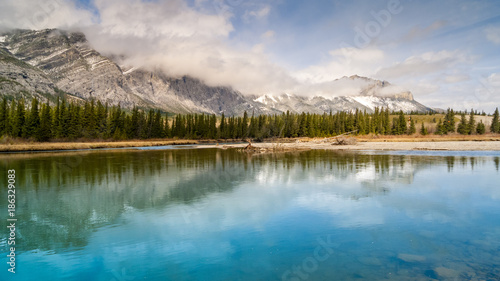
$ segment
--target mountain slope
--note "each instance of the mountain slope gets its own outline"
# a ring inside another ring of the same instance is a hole
[[[102,55],[91,48],[83,34],[78,32],[70,33],[64,31],[47,29],[39,31],[15,31],[3,37],[2,48],[15,60],[34,71],[27,76],[41,76],[45,79],[35,79],[43,85],[51,84],[43,89],[48,93],[55,94],[50,89],[58,88],[75,96],[85,99],[94,98],[113,105],[119,104],[124,107],[136,106],[162,109],[167,111],[184,113],[195,112],[202,112],[219,114],[223,111],[229,114],[241,114],[246,111],[255,109],[255,103],[244,98],[242,94],[227,87],[209,87],[197,79],[188,77],[176,78],[168,77],[160,71],[151,71],[128,69],[124,70],[109,58]],[[7,64],[0,66],[0,72],[10,73],[14,71]]]

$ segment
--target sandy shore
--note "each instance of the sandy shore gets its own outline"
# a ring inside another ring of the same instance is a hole
[[[295,149],[316,149],[339,150],[425,150],[432,151],[436,150],[449,151],[500,151],[500,141],[443,141],[441,142],[360,142],[355,145],[333,145],[329,143],[315,143],[311,142],[297,143],[283,143],[279,145],[286,150],[292,151]],[[252,145],[256,147],[272,148],[277,145],[273,143],[258,143]],[[219,145],[218,148],[225,148],[236,147],[241,148],[246,146],[248,144],[239,144],[235,145]],[[197,148],[203,148],[214,147],[213,145],[198,145]]]
[[[299,142],[279,143],[280,148],[288,151],[310,149],[347,150],[423,150],[474,151],[500,151],[500,141],[483,140],[483,141],[414,141],[403,141],[387,140],[385,141],[363,140],[354,145],[333,145],[330,143],[310,141],[304,142]],[[241,148],[248,144],[232,144],[228,145],[218,144],[201,144],[197,141],[187,140],[163,140],[161,141],[134,141],[112,142],[54,143],[34,143],[12,144],[0,144],[0,152],[24,152],[47,151],[53,151],[76,150],[126,148],[174,145],[185,145],[192,144],[194,148]],[[271,148],[276,147],[277,143],[254,143],[254,147]]]
[[[181,145],[198,144],[198,141],[190,140],[161,140],[157,141],[128,141],[106,142],[62,142],[40,143],[0,144],[0,152],[24,152],[47,151],[81,150],[96,149],[101,149],[105,148],[109,149],[116,148],[148,147],[154,146]]]

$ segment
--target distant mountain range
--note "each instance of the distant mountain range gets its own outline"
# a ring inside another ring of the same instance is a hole
[[[34,31],[30,30],[18,30],[0,35],[0,95],[26,98],[37,97],[43,101],[55,101],[58,96],[64,97],[69,100],[87,100],[93,98],[112,105],[120,105],[126,108],[137,106],[144,108],[155,108],[174,113],[188,113],[201,112],[213,114],[240,115],[245,111],[257,114],[269,114],[285,112],[307,112],[316,113],[359,110],[373,111],[375,107],[387,107],[392,110],[415,111],[428,111],[432,109],[415,101],[409,91],[401,90],[387,82],[358,76],[345,77],[329,82],[333,92],[328,96],[304,97],[291,94],[254,96],[245,95],[227,86],[211,87],[199,80],[188,76],[180,77],[169,77],[160,70],[151,71],[130,66],[119,65],[119,61],[112,56],[105,57],[91,47],[83,33],[51,29]],[[344,93],[348,91],[348,95],[338,96],[338,92]]]

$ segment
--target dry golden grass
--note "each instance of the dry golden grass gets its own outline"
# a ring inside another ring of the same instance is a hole
[[[32,151],[68,150],[94,149],[105,148],[115,148],[138,147],[160,146],[167,145],[175,145],[198,144],[198,141],[190,140],[132,140],[128,141],[106,142],[47,142],[43,143],[31,142],[16,142],[8,144],[0,144],[0,152],[9,152]]]
[[[434,134],[424,136],[419,134],[412,135],[400,135],[396,136],[392,135],[371,135],[357,136],[359,142],[432,142],[455,141],[500,141],[500,134],[470,135],[451,134],[447,135],[432,135]]]
[[[372,135],[374,134],[366,135],[356,135],[355,137],[358,142],[434,142],[457,141],[500,141],[500,134],[471,135],[462,135],[455,133],[456,134],[441,135],[437,135],[431,134],[424,136],[419,134],[409,135]],[[326,138],[319,137],[317,138],[313,138],[301,137],[301,138],[289,139],[287,142],[307,143],[312,142],[319,143],[324,142]]]

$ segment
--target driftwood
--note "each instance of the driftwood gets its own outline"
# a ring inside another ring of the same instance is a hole
[[[332,145],[353,145],[357,144],[357,139],[353,137],[349,137],[341,136],[337,138],[336,138]]]
[[[242,148],[241,151],[253,154],[270,153],[292,152],[309,150],[311,148],[299,148],[292,146],[286,146],[282,143],[278,141],[273,143],[272,147],[263,147],[253,146],[250,140],[245,140],[249,143],[246,147]]]
[[[252,143],[250,139],[246,139],[245,141],[249,143],[248,144],[245,148],[242,149],[247,150],[251,150],[256,148],[252,146]]]

